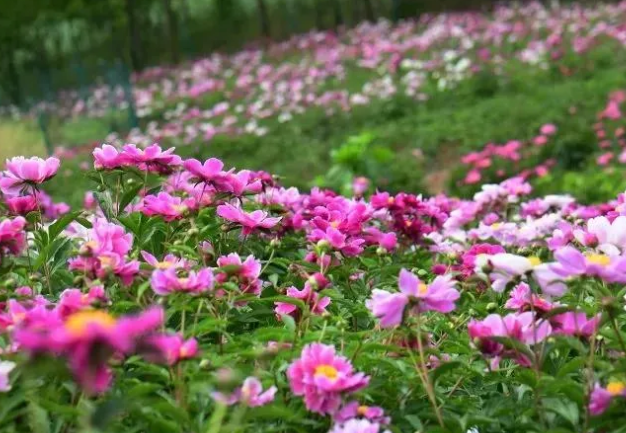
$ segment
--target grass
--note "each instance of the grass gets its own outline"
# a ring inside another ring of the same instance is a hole
[[[45,147],[41,133],[38,127],[31,122],[23,121],[14,121],[0,120],[0,160],[3,161],[7,158],[19,155],[34,155],[41,156],[45,155]]]

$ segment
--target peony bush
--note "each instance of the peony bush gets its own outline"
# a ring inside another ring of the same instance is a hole
[[[0,181],[4,207],[0,223],[1,279],[0,425],[3,431],[299,432],[366,433],[399,432],[620,432],[626,402],[624,284],[626,280],[626,194],[593,206],[564,195],[532,197],[532,186],[521,176],[482,186],[472,200],[373,190],[367,179],[356,179],[353,197],[315,188],[307,192],[281,186],[269,172],[229,169],[218,159],[186,159],[155,144],[143,148],[128,144],[121,147],[102,145],[93,151],[92,191],[85,191],[84,207],[75,210],[54,201],[42,190],[60,168],[60,160],[18,157],[8,160]]]

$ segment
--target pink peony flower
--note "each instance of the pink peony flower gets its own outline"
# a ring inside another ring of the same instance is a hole
[[[166,192],[160,192],[156,195],[149,195],[144,198],[139,208],[141,212],[148,216],[153,216],[157,215],[162,217],[167,223],[183,217],[188,211],[196,208],[196,201],[192,198],[184,199],[172,196]]]
[[[225,204],[217,207],[217,215],[227,220],[242,226],[242,232],[245,236],[251,233],[256,229],[269,229],[275,226],[281,221],[282,217],[269,217],[267,212],[261,210],[257,210],[249,213],[242,210],[230,204]]]
[[[214,285],[214,278],[211,269],[207,268],[200,269],[199,271],[192,271],[184,272],[173,267],[165,269],[157,269],[153,271],[150,281],[153,291],[159,295],[166,296],[174,292],[184,292],[196,295],[207,292],[212,290]]]
[[[286,296],[304,301],[309,307],[311,313],[317,315],[321,315],[326,313],[326,307],[330,304],[331,299],[327,297],[322,297],[312,289],[311,285],[307,281],[301,291],[294,287],[289,287],[286,292]],[[277,315],[289,315],[296,316],[298,313],[298,306],[284,302],[275,302],[275,308],[274,310]]]
[[[333,427],[328,433],[389,433],[388,429],[383,431],[381,425],[375,422],[372,422],[366,419],[352,419],[342,423],[336,423]]]
[[[16,366],[15,362],[7,361],[0,361],[0,392],[7,392],[11,390],[11,387],[9,375]]]
[[[143,355],[148,359],[154,362],[164,363],[171,366],[176,364],[182,360],[194,358],[198,352],[198,342],[193,338],[186,340],[179,334],[171,335],[157,335],[153,336],[146,341],[145,345],[149,347],[147,351],[148,355]]]
[[[402,268],[399,278],[400,293],[392,293],[377,289],[372,290],[372,298],[365,303],[373,315],[379,318],[381,327],[391,327],[399,325],[402,321],[405,309],[410,303],[414,304],[412,311],[418,312],[435,311],[447,313],[455,309],[455,301],[459,299],[460,295],[454,287],[454,281],[448,276],[437,276],[429,286],[421,282],[418,277]]]
[[[26,245],[26,234],[24,230],[27,221],[21,216],[13,219],[5,219],[0,222],[0,250],[4,253],[10,253],[16,255],[21,253]]]
[[[230,395],[225,395],[219,392],[212,393],[212,395],[215,400],[227,405],[232,405],[237,403],[241,403],[249,407],[258,407],[266,405],[274,400],[277,389],[274,385],[264,391],[263,390],[261,382],[255,377],[247,377],[242,386],[238,388]]]
[[[119,151],[114,147],[105,143],[101,148],[97,148],[93,151],[94,163],[94,168],[97,170],[112,170],[126,165],[126,161],[121,155]]]
[[[51,312],[46,312],[42,319],[48,316],[45,323],[40,320],[30,320],[19,325],[14,334],[15,341],[28,352],[49,352],[56,355],[61,354],[68,358],[70,368],[81,385],[88,393],[100,393],[108,389],[111,379],[111,372],[107,364],[109,359],[116,354],[129,355],[133,353],[141,340],[151,335],[162,325],[164,314],[162,308],[151,308],[137,316],[129,316],[116,319],[103,310],[82,310],[72,314],[62,321]]]
[[[589,338],[596,332],[599,326],[601,317],[599,314],[590,318],[583,312],[568,312],[554,316],[549,319],[556,334],[575,336]]]
[[[335,354],[335,347],[318,343],[313,343],[304,347],[300,357],[290,364],[287,374],[292,392],[298,396],[304,396],[305,404],[308,410],[322,414],[333,414],[339,409],[342,396],[355,392],[367,386],[370,378],[362,373],[355,373],[349,359]]]
[[[595,416],[600,415],[606,411],[609,407],[613,398],[618,397],[626,398],[626,384],[618,381],[615,381],[608,383],[606,388],[602,388],[599,384],[595,384],[589,399],[589,410],[591,415]]]
[[[177,155],[173,154],[176,148],[170,148],[164,151],[157,144],[153,144],[143,149],[139,149],[133,144],[128,144],[123,147],[122,157],[126,165],[133,165],[143,171],[156,172],[160,174],[168,174],[178,167],[182,165],[182,159]]]
[[[581,276],[596,276],[610,283],[626,283],[626,256],[616,256],[612,257],[604,254],[589,253],[585,255],[571,246],[567,246],[556,251],[555,256],[558,262],[550,267],[554,272],[562,277]]]
[[[21,156],[17,156],[6,161],[6,166],[7,170],[0,179],[0,187],[3,192],[17,192],[26,185],[38,185],[48,180],[56,175],[60,165],[60,160],[56,158],[52,157],[45,160],[38,157],[25,158]]]

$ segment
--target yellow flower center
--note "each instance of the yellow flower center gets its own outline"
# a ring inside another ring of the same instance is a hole
[[[337,221],[332,221],[330,224],[331,227],[336,229],[339,225],[340,223]]]
[[[420,283],[418,286],[418,290],[419,294],[424,295],[426,294],[428,290],[428,286],[424,283]]]
[[[357,414],[361,416],[365,416],[369,408],[369,406],[364,405],[360,405],[357,410]]]
[[[171,268],[174,264],[175,263],[165,261],[163,262],[157,262],[154,267],[157,269],[162,270],[166,270]]]
[[[189,282],[189,278],[187,277],[183,277],[185,278],[178,278],[179,283],[185,285],[183,284],[187,284]]]
[[[330,365],[324,364],[320,365],[315,368],[315,376],[323,376],[331,380],[336,380],[338,376],[338,372],[336,368]]]
[[[609,256],[602,254],[591,254],[586,256],[586,258],[589,263],[592,264],[603,266],[608,266],[611,262],[611,260]]]
[[[90,325],[95,325],[107,329],[112,329],[116,323],[116,319],[106,312],[97,310],[83,310],[85,311],[80,311],[69,316],[65,323],[66,330],[73,336],[77,337],[83,335]]]
[[[99,259],[101,266],[105,268],[110,267],[112,266],[113,260],[112,258],[107,256],[102,256],[104,257],[99,257]]]
[[[173,210],[174,208],[175,212],[182,213],[186,212],[188,208],[186,207],[188,206],[184,205],[180,204],[182,205],[173,205]]]
[[[623,393],[626,389],[626,385],[622,382],[617,381],[613,381],[608,384],[606,389],[611,395],[615,396]]]
[[[94,240],[92,240],[87,242],[83,245],[87,248],[91,249],[95,249],[98,247],[98,243]]]
[[[392,204],[395,202],[395,198],[390,196],[387,200],[387,203],[391,205]]]
[[[496,222],[497,223],[493,223],[491,226],[492,229],[497,229],[501,227],[502,225],[502,223]]]
[[[533,267],[540,265],[542,262],[540,258],[536,256],[532,256],[527,258]]]

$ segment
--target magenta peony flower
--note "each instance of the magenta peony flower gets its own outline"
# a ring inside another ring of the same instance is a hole
[[[313,343],[304,347],[300,358],[291,363],[287,371],[287,375],[292,392],[298,396],[304,396],[304,401],[308,410],[322,414],[333,414],[339,409],[343,395],[355,392],[367,386],[370,378],[362,373],[355,373],[349,360],[345,357],[336,355],[334,347],[318,343]]]
[[[399,285],[400,293],[392,293],[377,289],[372,290],[372,298],[365,303],[373,315],[379,318],[381,327],[392,327],[401,324],[406,306],[413,304],[411,311],[417,312],[436,311],[443,313],[447,313],[454,310],[456,301],[460,296],[459,292],[454,288],[455,282],[448,276],[437,276],[429,286],[421,282],[418,277],[403,268],[399,276]]]
[[[386,416],[383,407],[362,405],[357,401],[352,401],[345,404],[338,412],[334,414],[333,418],[335,422],[340,423],[348,421],[351,419],[360,418],[364,418],[370,421],[385,425],[389,424],[391,420]]]
[[[56,355],[60,354],[68,358],[70,368],[81,385],[88,393],[102,393],[110,386],[111,373],[107,364],[110,358],[116,354],[129,355],[133,353],[140,342],[154,333],[162,325],[164,314],[162,308],[151,308],[137,316],[129,316],[116,319],[103,310],[82,310],[70,315],[64,320],[59,320],[59,316],[53,311],[37,310],[33,309],[30,320],[20,323],[16,328],[14,339],[22,348],[33,353],[48,352]]]
[[[619,381],[613,381],[608,383],[606,388],[602,388],[599,384],[595,384],[589,399],[589,410],[591,415],[595,416],[600,415],[608,409],[613,398],[618,397],[626,398],[626,384]]]
[[[294,287],[289,287],[286,292],[286,296],[296,299],[303,300],[309,307],[311,314],[320,315],[326,313],[326,307],[330,304],[331,299],[327,297],[320,297],[320,295],[313,290],[311,285],[307,281],[301,291]],[[275,302],[275,308],[274,310],[277,315],[289,315],[296,316],[298,313],[298,306],[284,302]]]
[[[375,422],[372,422],[366,419],[352,419],[342,423],[335,424],[329,433],[389,433],[388,429],[383,431],[381,425]]]
[[[9,361],[0,361],[0,392],[7,392],[11,390],[11,387],[9,375],[12,370],[16,367],[16,363]]]
[[[155,172],[161,174],[170,174],[178,167],[182,165],[182,159],[177,155],[172,153],[176,150],[173,147],[163,151],[159,145],[155,144],[148,146],[144,149],[139,149],[133,144],[128,144],[123,147],[122,157],[126,165],[133,165],[143,171]]]
[[[0,222],[0,250],[4,253],[10,253],[16,255],[21,253],[26,245],[26,235],[24,229],[26,225],[26,221],[22,216],[11,219],[5,219]]]
[[[156,195],[149,195],[145,197],[139,207],[139,211],[148,216],[153,216],[157,215],[162,217],[167,223],[183,217],[188,211],[196,208],[196,201],[192,198],[184,199],[172,196],[166,192],[160,192]]]
[[[556,251],[555,256],[558,262],[551,266],[551,270],[562,277],[581,276],[596,276],[610,283],[626,283],[626,256],[610,256],[603,254],[590,253],[585,255],[573,247],[567,246]]]
[[[116,148],[108,144],[104,144],[101,148],[97,148],[93,151],[94,163],[94,168],[97,170],[112,170],[127,165],[125,160],[120,153]]]
[[[148,346],[147,353],[143,355],[150,361],[164,363],[171,366],[176,364],[182,360],[194,358],[198,353],[198,342],[193,338],[186,340],[179,334],[172,335],[155,335],[146,340],[145,345]]]
[[[549,319],[556,334],[575,336],[589,338],[597,331],[600,323],[601,315],[599,314],[590,318],[583,312],[568,312],[554,316]]]
[[[150,281],[153,291],[159,295],[166,296],[174,292],[184,292],[196,295],[213,290],[214,282],[213,272],[208,268],[203,268],[198,271],[190,271],[186,272],[172,267],[166,269],[157,269],[153,271]]]
[[[48,180],[56,175],[60,165],[60,160],[56,158],[52,157],[45,160],[38,157],[25,158],[21,156],[17,156],[6,161],[6,166],[7,170],[0,179],[0,187],[4,193],[10,192],[17,193],[22,188],[27,185],[38,185]]]
[[[263,390],[261,382],[255,377],[247,377],[242,386],[238,388],[230,395],[226,395],[219,392],[212,393],[212,395],[215,400],[227,405],[232,405],[237,403],[241,403],[249,407],[258,407],[266,405],[274,400],[277,389],[274,385],[264,391]]]
[[[267,212],[261,210],[257,210],[249,213],[242,210],[230,204],[225,204],[217,207],[217,215],[227,220],[242,226],[242,233],[245,235],[252,233],[256,229],[269,229],[275,226],[281,221],[282,217],[269,217]]]

